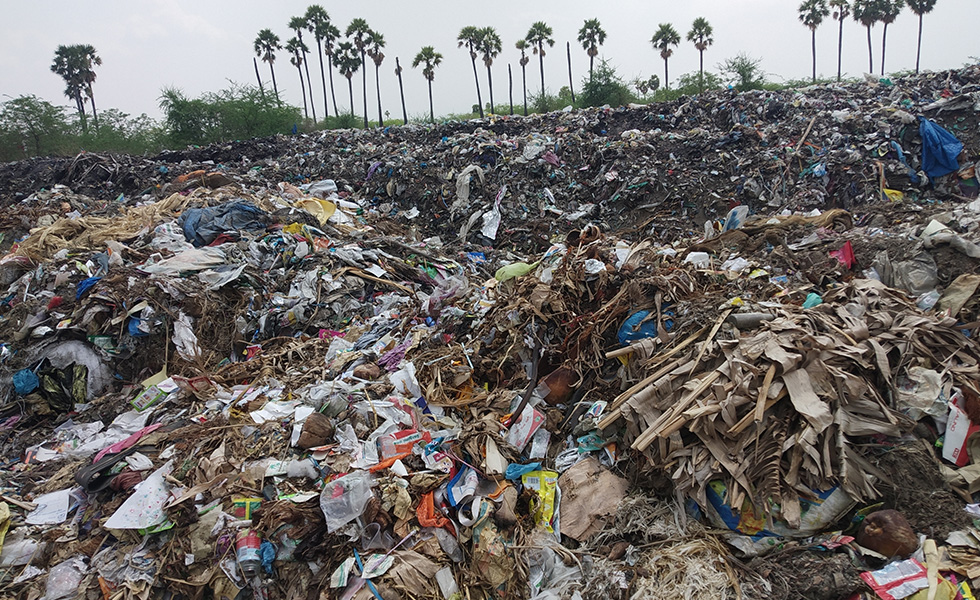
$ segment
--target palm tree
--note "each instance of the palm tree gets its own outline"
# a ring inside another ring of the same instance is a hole
[[[480,37],[478,41],[475,49],[482,54],[483,61],[487,70],[490,107],[491,113],[495,112],[495,106],[493,94],[492,77],[491,68],[494,58],[496,58],[502,49],[502,40],[493,27],[486,27],[479,30]]]
[[[544,46],[546,44],[551,47],[556,43],[552,37],[553,31],[544,21],[539,21],[532,24],[525,38],[525,39],[533,48],[533,52],[539,56],[539,64],[541,79],[541,95],[543,100],[545,93],[545,79],[543,65],[543,58],[546,54]]]
[[[292,37],[287,42],[284,49],[291,54],[290,63],[297,68],[301,84],[304,109],[304,116],[309,119],[309,112],[307,108],[306,87],[303,76],[304,50],[305,44],[296,37]]]
[[[798,9],[799,17],[800,21],[811,30],[812,70],[812,81],[816,84],[816,40],[815,33],[818,26],[822,23],[823,19],[829,15],[829,10],[825,0],[804,0]]]
[[[404,92],[403,88],[402,69],[400,65],[399,57],[396,56],[395,60],[396,62],[396,66],[395,73],[398,79],[401,103],[403,111],[403,124],[407,125],[408,123],[407,110],[405,102]]]
[[[918,36],[915,73],[919,74],[920,65],[922,30],[923,18],[924,14],[930,13],[935,6],[937,0],[905,0],[912,12],[918,16]]]
[[[371,30],[366,21],[360,18],[354,18],[346,30],[346,36],[352,37],[353,43],[360,55],[361,60],[362,78],[362,89],[364,118],[364,129],[368,128],[367,104],[366,95],[366,49]]]
[[[678,46],[680,42],[680,37],[678,33],[671,24],[664,23],[659,25],[658,30],[650,40],[655,49],[659,49],[665,64],[665,76],[664,81],[665,89],[669,89],[668,60],[674,51],[669,46]]]
[[[851,12],[850,5],[850,0],[829,0],[830,6],[834,9],[833,18],[837,20],[839,24],[838,51],[837,74],[837,82],[841,80],[843,26],[844,20],[849,17]]]
[[[577,40],[582,46],[587,53],[590,59],[589,68],[589,77],[591,82],[593,73],[594,59],[598,53],[598,47],[603,44],[607,36],[606,32],[602,28],[598,19],[590,19],[585,21],[583,27],[579,30]]]
[[[329,23],[330,19],[328,14],[322,6],[318,5],[312,5],[308,7],[304,16],[307,26],[308,31],[313,34],[316,42],[318,59],[321,77],[324,107],[324,118],[326,119],[329,114],[326,86],[326,80],[322,58],[324,57],[323,42],[325,27]]]
[[[310,106],[313,116],[314,126],[316,123],[316,117],[315,104],[313,100],[312,85],[309,73],[308,64],[306,58],[309,50],[303,41],[302,33],[309,25],[304,15],[298,17],[292,17],[289,22],[288,27],[294,31],[296,35],[302,55],[302,65],[305,70],[306,78],[306,83],[310,90]]]
[[[880,20],[883,24],[881,63],[881,76],[885,75],[885,57],[887,30],[888,26],[894,22],[904,7],[904,0],[879,0],[880,14]]]
[[[83,131],[87,133],[87,127],[84,95],[88,97],[92,107],[93,121],[97,131],[99,126],[97,113],[92,85],[97,77],[92,67],[103,64],[101,58],[97,55],[94,47],[86,44],[78,44],[69,46],[59,45],[56,50],[54,60],[50,70],[62,77],[66,84],[65,95],[74,100],[82,123]]]
[[[703,53],[707,48],[713,44],[713,28],[706,19],[702,17],[698,17],[693,21],[691,30],[687,34],[687,41],[693,42],[700,55],[699,82],[699,92],[703,93],[704,89],[703,64]]]
[[[855,21],[859,22],[867,29],[867,38],[869,57],[869,73],[873,73],[873,54],[871,32],[872,27],[880,20],[879,0],[854,0],[852,7],[852,15]]]
[[[279,37],[269,29],[263,29],[258,34],[254,42],[254,50],[257,56],[263,61],[269,64],[277,102],[279,99],[278,90],[274,72],[275,51],[283,49]]]
[[[478,111],[481,119],[485,116],[483,110],[482,99],[476,65],[476,59],[478,55],[476,48],[480,40],[480,29],[474,26],[465,26],[460,31],[457,37],[458,48],[466,47],[470,56],[476,85],[478,101]]]
[[[350,115],[354,116],[354,102],[353,95],[352,78],[354,74],[362,64],[354,44],[348,41],[343,41],[338,44],[335,49],[333,59],[338,69],[348,80],[350,99]]]
[[[440,53],[436,52],[432,46],[424,46],[415,57],[412,64],[412,68],[416,68],[420,65],[423,65],[422,72],[428,83],[428,87],[430,110],[430,122],[434,122],[434,115],[432,95],[432,82],[434,78],[434,69],[441,64],[443,57]]]
[[[379,126],[384,127],[380,88],[380,67],[386,55],[381,51],[385,46],[385,41],[382,34],[375,31],[371,31],[366,41],[367,45],[366,51],[368,56],[372,59],[376,67],[376,88],[378,104]]]
[[[327,22],[317,29],[323,42],[323,53],[328,57],[328,75],[331,93],[331,100],[335,109],[335,117],[339,117],[339,111],[336,100],[333,76],[334,53],[335,45],[341,34],[340,30],[330,22]]]
[[[527,101],[526,74],[526,66],[530,60],[525,51],[531,46],[524,38],[516,42],[515,46],[521,53],[520,65],[522,70],[523,105],[524,107],[524,116],[528,116]]]

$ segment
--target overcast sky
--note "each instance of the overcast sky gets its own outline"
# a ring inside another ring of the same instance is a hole
[[[544,58],[547,87],[554,92],[567,83],[565,41],[571,41],[576,90],[588,70],[588,57],[575,40],[584,19],[599,18],[609,37],[600,51],[626,80],[657,73],[663,79],[663,62],[649,42],[659,23],[670,22],[684,37],[695,17],[704,16],[713,25],[715,43],[705,54],[706,71],[741,51],[761,59],[764,70],[775,80],[802,78],[810,74],[810,32],[798,21],[796,0],[622,0],[604,3],[575,0],[499,1],[482,4],[452,0],[361,0],[343,3],[321,2],[342,32],[353,17],[362,17],[387,39],[381,84],[384,108],[394,117],[401,113],[394,59],[400,56],[409,115],[420,115],[428,111],[425,79],[409,64],[422,45],[432,45],[445,57],[433,84],[436,115],[467,111],[475,102],[475,88],[468,53],[456,46],[455,37],[464,25],[495,26],[503,40],[503,51],[494,64],[494,92],[498,105],[507,99],[507,64],[513,67],[515,106],[520,100],[519,52],[513,47],[534,21],[543,20],[553,28],[556,44]],[[91,43],[103,60],[95,87],[97,106],[159,117],[158,98],[162,87],[175,86],[192,96],[226,87],[229,81],[255,83],[252,43],[259,29],[270,28],[285,41],[293,34],[286,26],[290,17],[304,14],[309,1],[289,0],[258,2],[238,0],[102,0],[87,3],[74,0],[0,0],[0,101],[30,93],[67,107],[63,81],[49,69],[58,44]],[[980,53],[976,27],[978,0],[940,0],[924,26],[922,68],[928,70],[958,68]],[[888,30],[887,72],[914,68],[917,18],[907,9]],[[849,18],[844,27],[844,72],[859,76],[867,67],[866,30]],[[836,74],[837,23],[830,18],[817,31],[818,74]],[[298,75],[283,51],[274,65],[281,94],[287,101],[301,105]],[[670,61],[670,78],[698,69],[698,53],[691,43],[683,40]],[[316,58],[310,57],[318,115],[322,115],[322,100]],[[342,110],[348,106],[346,80],[335,73],[336,94]],[[527,67],[529,92],[541,86],[536,58]],[[376,100],[372,100],[374,69],[369,60],[369,116],[376,118]],[[874,28],[875,69],[879,69],[881,28]],[[485,68],[478,62],[483,98],[487,101]],[[270,80],[268,64],[259,63],[263,80]],[[355,87],[355,104],[360,105],[359,87]]]

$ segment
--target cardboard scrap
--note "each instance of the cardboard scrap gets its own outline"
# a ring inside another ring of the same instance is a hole
[[[600,465],[596,457],[590,456],[573,465],[559,477],[559,487],[562,491],[562,499],[559,509],[562,533],[578,541],[585,541],[601,530],[609,518],[613,517],[629,486],[628,480],[614,474]]]

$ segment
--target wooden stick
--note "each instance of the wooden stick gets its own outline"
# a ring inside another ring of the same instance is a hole
[[[692,365],[690,375],[693,375],[697,367],[714,337],[731,312],[735,309],[731,307],[724,311],[713,327],[708,336],[702,344],[700,351]]]
[[[631,447],[639,451],[643,451],[658,437],[667,437],[682,426],[686,421],[681,413],[687,410],[692,403],[720,377],[722,373],[718,370],[714,370],[700,381],[697,387],[693,390],[669,411],[665,413],[633,442]]]

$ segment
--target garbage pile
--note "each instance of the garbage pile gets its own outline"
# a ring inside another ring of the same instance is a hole
[[[254,162],[235,155],[235,145],[167,153],[153,159],[79,155],[61,178],[27,164],[7,165],[0,259],[0,585],[5,596],[32,598],[599,598],[967,597],[980,572],[979,510],[980,348],[977,343],[980,234],[976,177],[980,67],[917,78],[740,95],[722,93],[658,105],[375,131],[351,131],[241,143],[264,151]]]

